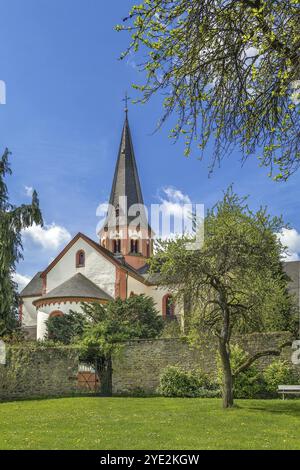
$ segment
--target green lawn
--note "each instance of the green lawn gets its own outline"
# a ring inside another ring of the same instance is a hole
[[[178,449],[300,449],[300,400],[282,401],[278,400],[268,401],[237,401],[238,408],[226,411],[222,410],[220,400],[214,399],[117,398],[100,398],[93,397],[0,403],[0,449],[96,449],[100,450],[119,449],[165,450]]]

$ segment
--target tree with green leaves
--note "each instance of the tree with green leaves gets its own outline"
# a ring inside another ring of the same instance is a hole
[[[5,181],[5,176],[11,174],[9,160],[10,152],[6,149],[0,161],[0,337],[11,333],[17,327],[17,308],[18,302],[17,287],[13,280],[13,275],[15,271],[17,262],[22,258],[22,248],[21,231],[35,224],[43,224],[37,193],[33,192],[31,204],[17,207],[9,202],[8,191]]]
[[[78,312],[70,311],[67,315],[59,316],[50,316],[46,322],[47,336],[47,340],[53,341],[68,345],[75,342],[82,337],[85,330],[88,325],[88,321],[82,313]]]
[[[165,96],[162,123],[174,112],[179,118],[171,135],[177,139],[183,134],[186,142],[186,155],[190,154],[194,142],[198,145],[200,157],[210,141],[215,145],[210,169],[235,147],[240,148],[244,159],[253,154],[258,155],[261,165],[270,168],[270,175],[279,180],[285,180],[299,167],[300,159],[299,119],[300,101],[300,5],[297,0],[144,0],[141,4],[134,6],[129,15],[116,29],[131,31],[132,42],[121,58],[132,53],[146,57],[140,67],[147,77],[143,84],[134,86],[143,93],[139,101],[146,102],[159,91]]]
[[[160,273],[159,283],[173,290],[175,300],[185,306],[185,320],[188,324],[190,337],[198,342],[202,334],[215,335],[217,342],[223,370],[223,402],[225,408],[233,406],[233,380],[262,356],[279,355],[285,344],[271,350],[262,350],[250,357],[233,373],[230,352],[232,341],[236,335],[248,333],[284,330],[295,332],[297,324],[296,310],[293,297],[288,292],[288,278],[284,271],[281,260],[284,250],[277,235],[284,226],[281,218],[271,217],[264,207],[253,213],[247,205],[247,199],[238,197],[230,187],[222,199],[213,209],[208,211],[204,224],[204,241],[202,247],[193,251],[187,248],[188,237],[180,238],[175,240],[158,242],[157,251],[151,262],[151,271]]]
[[[139,296],[133,296],[123,301],[119,298],[104,305],[96,303],[82,305],[83,316],[89,320],[89,325],[86,329],[81,342],[82,360],[95,365],[100,379],[101,395],[109,397],[112,393],[112,354],[118,352],[122,347],[122,343],[131,339],[148,339],[158,337],[163,328],[163,322],[156,309],[153,299],[144,295]]]

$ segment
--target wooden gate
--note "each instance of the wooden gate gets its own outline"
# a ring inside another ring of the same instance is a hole
[[[83,392],[94,393],[98,393],[100,389],[100,383],[98,375],[96,372],[96,370],[93,366],[81,363],[80,365],[79,363],[78,378],[78,388]]]

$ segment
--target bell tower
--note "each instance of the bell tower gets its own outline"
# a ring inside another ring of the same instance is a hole
[[[153,246],[153,231],[148,223],[147,210],[144,204],[131,135],[128,117],[127,98],[126,98],[125,118],[111,192],[107,216],[104,224],[99,233],[100,240],[100,244],[111,252],[117,257],[122,258],[135,269],[139,269],[146,265],[148,260],[152,254]]]

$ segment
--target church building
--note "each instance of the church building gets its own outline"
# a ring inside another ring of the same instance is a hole
[[[125,299],[133,295],[144,294],[153,298],[159,313],[166,319],[177,319],[183,323],[182,309],[172,302],[172,296],[168,290],[157,286],[148,271],[148,260],[152,254],[154,233],[148,222],[134,151],[128,118],[128,110],[126,109],[124,123],[106,219],[98,234],[98,242],[81,233],[77,234],[45,270],[37,273],[20,294],[21,299],[19,313],[23,328],[31,339],[44,339],[46,334],[46,322],[49,317],[66,315],[71,311],[81,311],[81,302],[98,302],[104,304],[115,298]],[[300,309],[300,261],[284,262],[284,267],[291,280],[290,289],[294,295]]]
[[[104,304],[115,298],[125,299],[130,296],[144,294],[153,298],[160,314],[166,318],[178,318],[181,314],[174,306],[169,292],[158,287],[148,272],[148,260],[152,254],[154,234],[147,220],[128,119],[128,112],[126,108],[124,123],[106,220],[99,232],[99,240],[95,241],[82,233],[77,234],[45,270],[37,273],[21,293],[20,316],[23,328],[31,338],[44,339],[46,332],[46,321],[49,317],[67,315],[70,310],[81,311],[81,302],[98,302]]]

